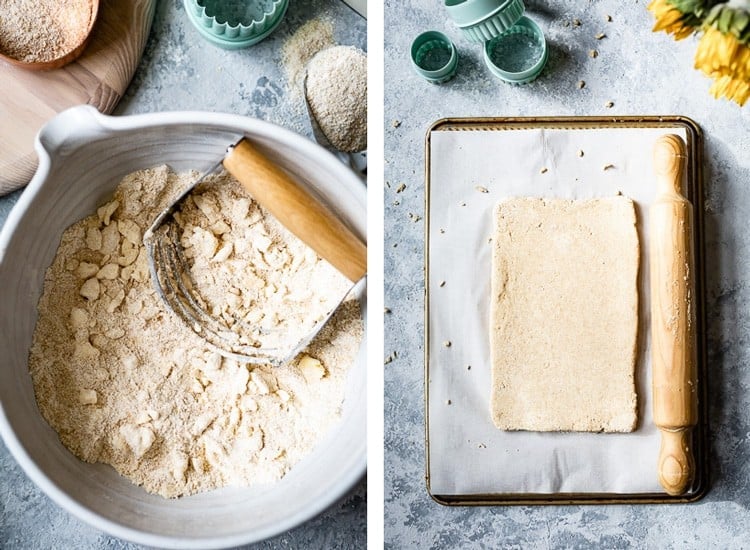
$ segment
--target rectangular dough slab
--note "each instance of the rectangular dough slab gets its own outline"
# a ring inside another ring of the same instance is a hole
[[[637,278],[639,266],[639,247],[634,206],[630,198],[616,197],[588,200],[522,198],[510,199],[497,205],[494,211],[490,321],[490,338],[492,377],[491,412],[495,426],[504,430],[607,432],[631,432],[637,424],[636,395],[634,377],[638,320]]]

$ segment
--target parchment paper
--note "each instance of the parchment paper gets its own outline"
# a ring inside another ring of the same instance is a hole
[[[655,475],[660,436],[652,422],[648,270],[648,210],[656,192],[651,157],[654,143],[661,134],[675,133],[686,139],[684,128],[665,129],[619,128],[577,130],[531,129],[463,131],[437,130],[431,133],[429,225],[429,383],[428,421],[430,489],[435,495],[466,495],[484,493],[663,493]],[[507,432],[494,427],[489,412],[490,373],[488,327],[491,257],[490,252],[491,210],[498,201],[513,196],[535,196],[580,199],[610,196],[621,192],[635,201],[641,252],[639,280],[639,348],[636,370],[639,422],[635,432],[623,434]],[[477,191],[476,186],[487,188],[488,193]]]

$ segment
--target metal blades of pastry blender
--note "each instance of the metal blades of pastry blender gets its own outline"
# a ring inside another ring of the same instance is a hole
[[[205,341],[213,349],[223,355],[242,362],[280,364],[288,359],[288,354],[277,348],[264,348],[261,354],[258,341],[247,337],[251,335],[261,337],[268,334],[255,327],[249,327],[239,318],[233,317],[230,322],[215,317],[208,312],[208,306],[196,290],[196,285],[181,245],[181,233],[173,214],[188,195],[209,176],[222,168],[223,158],[193,183],[165,210],[161,212],[144,235],[144,243],[147,250],[152,283],[161,299],[182,321]],[[240,337],[239,327],[244,331]]]
[[[195,290],[195,285],[182,252],[179,230],[173,220],[166,220],[152,234],[147,246],[151,247],[149,254],[153,260],[151,266],[151,275],[158,293],[177,315],[212,348],[223,356],[232,358],[240,362],[280,365],[290,361],[308,346],[314,338],[348,297],[361,291],[366,283],[366,276],[357,281],[351,288],[310,331],[307,337],[298,343],[293,349],[269,348],[261,348],[260,339],[271,333],[249,324],[239,317],[233,317],[231,325],[207,313],[207,305]],[[247,334],[251,334],[259,339],[247,339]]]
[[[235,343],[239,341],[239,337],[220,322],[207,313],[205,301],[194,291],[195,285],[180,243],[180,232],[173,216],[176,210],[188,195],[210,175],[220,171],[223,159],[214,165],[189,186],[172,202],[170,206],[159,214],[145,233],[143,240],[147,252],[152,283],[161,300],[188,326],[199,335],[212,347],[224,353],[227,343]]]
[[[247,341],[243,342],[239,335],[238,331],[234,330],[223,320],[218,319],[208,313],[206,303],[195,290],[195,285],[180,243],[180,234],[177,224],[168,216],[151,234],[147,242],[152,280],[159,295],[175,314],[208,344],[223,355],[231,357],[243,362],[276,363],[282,362],[277,349],[267,349],[265,354],[258,354],[258,348]],[[238,324],[241,319],[234,319]]]

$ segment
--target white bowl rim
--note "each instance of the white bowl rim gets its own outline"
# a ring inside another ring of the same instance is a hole
[[[90,105],[80,105],[63,111],[44,125],[35,138],[35,148],[40,160],[36,172],[12,209],[4,225],[0,230],[0,265],[3,261],[9,240],[33,199],[48,176],[51,160],[58,147],[64,145],[65,140],[81,132],[81,127],[70,123],[74,121],[88,123],[88,130],[98,128],[113,133],[147,127],[177,126],[187,124],[203,124],[237,130],[242,132],[269,137],[277,141],[291,142],[298,150],[308,156],[316,157],[327,168],[336,173],[354,189],[359,188],[366,195],[365,183],[332,154],[315,143],[292,131],[272,123],[239,115],[201,111],[177,111],[120,116],[103,115]],[[213,549],[228,548],[261,541],[287,531],[317,516],[345,495],[365,475],[367,467],[366,444],[362,448],[361,456],[351,461],[353,465],[336,483],[339,490],[330,492],[313,506],[301,511],[270,527],[242,534],[200,538],[188,538],[146,533],[111,520],[80,504],[55,485],[27,454],[7,419],[3,405],[0,400],[0,434],[11,454],[29,478],[60,507],[93,527],[122,539],[147,546],[167,548],[192,548]],[[46,136],[60,141],[45,146],[42,142]]]

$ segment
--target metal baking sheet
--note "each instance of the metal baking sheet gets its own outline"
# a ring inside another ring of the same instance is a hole
[[[693,121],[680,117],[552,117],[543,118],[445,119],[433,124],[426,136],[426,328],[425,335],[426,463],[428,491],[442,504],[494,504],[640,502],[685,502],[699,499],[708,488],[706,403],[702,247],[701,131]],[[489,235],[491,207],[504,197],[520,195],[577,198],[613,195],[619,191],[635,200],[641,249],[639,352],[636,373],[639,402],[639,425],[633,434],[594,434],[503,432],[494,428],[489,415],[489,348],[486,335],[489,280]],[[695,212],[696,279],[698,335],[699,422],[692,436],[697,475],[688,493],[675,497],[663,493],[656,480],[656,459],[660,437],[651,418],[649,304],[646,233],[648,206],[654,192],[650,161],[654,140],[663,133],[676,133],[686,139],[688,154],[684,186]],[[483,186],[489,193],[477,192]]]

